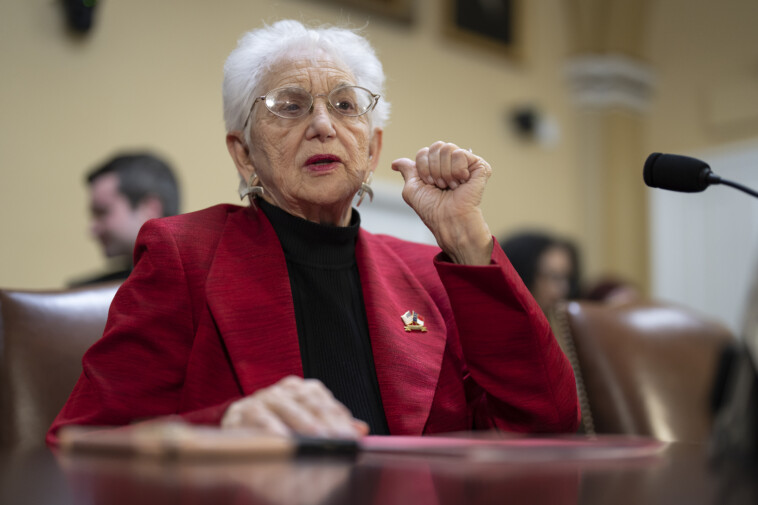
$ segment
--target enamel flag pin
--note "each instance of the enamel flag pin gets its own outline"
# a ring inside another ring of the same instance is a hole
[[[427,329],[420,315],[416,311],[409,310],[405,314],[401,315],[401,320],[402,318],[404,324],[404,328],[406,332],[416,331],[427,332]]]

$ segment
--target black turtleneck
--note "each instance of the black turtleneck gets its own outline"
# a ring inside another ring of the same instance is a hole
[[[259,198],[256,202],[267,216],[279,238],[285,255],[293,298],[304,376],[321,380],[338,400],[348,407],[355,417],[368,423],[372,434],[389,434],[380,394],[372,353],[359,274],[355,258],[355,246],[361,218],[353,209],[351,223],[345,227],[323,225],[293,216]]]

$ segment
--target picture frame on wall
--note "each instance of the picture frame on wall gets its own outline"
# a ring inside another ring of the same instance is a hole
[[[414,15],[414,5],[417,0],[319,0],[324,3],[337,5],[353,9],[360,12],[368,14],[374,14],[405,23],[412,23]]]
[[[446,6],[444,17],[444,30],[447,36],[454,40],[477,47],[484,50],[498,53],[515,60],[521,60],[522,54],[523,0],[446,0]]]

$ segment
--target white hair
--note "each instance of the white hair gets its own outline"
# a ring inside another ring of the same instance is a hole
[[[224,119],[227,132],[242,130],[256,94],[264,91],[259,89],[262,81],[277,63],[292,57],[313,57],[325,53],[346,66],[356,79],[356,84],[382,96],[369,118],[373,127],[383,128],[389,116],[390,105],[384,98],[384,76],[382,65],[368,41],[354,30],[336,27],[309,28],[295,20],[282,20],[271,25],[245,33],[228,57],[224,66],[223,97]]]

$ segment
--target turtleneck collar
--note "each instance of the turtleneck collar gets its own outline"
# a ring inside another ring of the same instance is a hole
[[[355,245],[360,225],[360,215],[354,208],[349,225],[344,227],[328,225],[324,225],[294,216],[260,198],[255,201],[270,221],[281,243],[287,260],[299,263],[330,268],[337,268],[353,264],[355,260]]]

